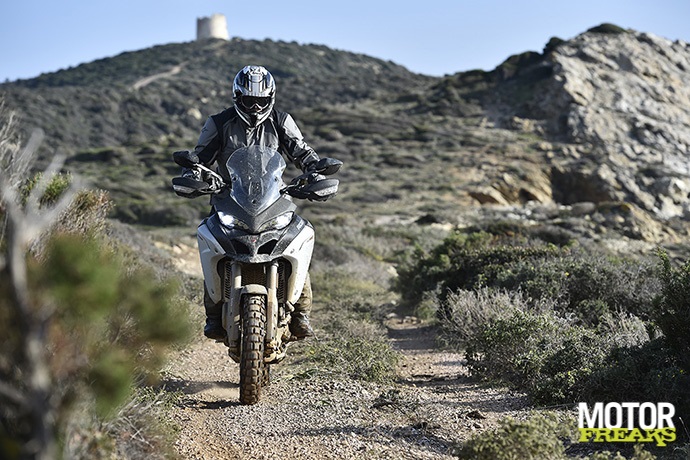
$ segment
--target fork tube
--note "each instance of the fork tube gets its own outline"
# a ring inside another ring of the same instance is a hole
[[[267,324],[266,337],[268,343],[275,338],[277,325],[278,305],[277,295],[278,273],[278,262],[274,261],[270,266],[267,287],[268,294],[266,315],[267,317]]]
[[[229,342],[236,344],[239,342],[240,302],[240,296],[242,284],[242,273],[241,264],[237,262],[233,262],[231,266],[232,284],[230,295],[230,317],[228,335]]]

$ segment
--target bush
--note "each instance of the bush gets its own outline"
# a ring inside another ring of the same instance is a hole
[[[507,384],[526,392],[540,405],[609,400],[671,401],[682,415],[690,412],[689,386],[690,350],[687,339],[690,327],[690,263],[674,269],[665,253],[661,253],[661,269],[645,262],[609,258],[597,253],[585,253],[575,248],[559,247],[522,237],[516,229],[495,227],[492,232],[455,233],[427,254],[419,252],[416,259],[400,269],[398,288],[409,301],[437,296],[440,344],[465,351],[470,370],[481,378]],[[650,341],[650,333],[663,332],[663,337]]]
[[[596,328],[575,324],[572,319],[565,319],[553,310],[553,302],[543,301],[536,304],[528,303],[521,294],[482,289],[478,291],[462,291],[449,295],[445,311],[452,315],[441,319],[440,338],[443,343],[458,349],[465,349],[469,367],[472,373],[482,378],[508,384],[530,394],[537,403],[544,404],[573,403],[587,394],[593,372],[607,365],[611,353],[620,347],[638,346],[649,339],[643,323],[636,317],[622,315],[609,317]]]
[[[591,374],[583,388],[583,398],[590,401],[615,400],[658,401],[667,401],[675,404],[677,415],[686,420],[690,415],[690,395],[687,390],[690,386],[690,362],[687,338],[690,332],[690,263],[686,263],[680,267],[673,268],[667,255],[661,251],[661,279],[663,284],[662,291],[654,303],[652,315],[655,325],[664,335],[649,341],[645,340],[639,325],[618,328],[618,342],[621,346],[612,350],[603,363]]]
[[[677,268],[673,268],[667,253],[659,252],[662,267],[661,276],[663,286],[661,294],[655,301],[653,314],[656,325],[661,329],[665,340],[681,368],[686,372],[690,372],[690,331],[690,261]]]
[[[104,248],[96,239],[72,234],[65,234],[52,238],[40,260],[30,259],[30,275],[31,303],[42,316],[45,326],[45,345],[50,351],[47,360],[50,381],[55,395],[50,407],[44,408],[58,415],[58,436],[63,436],[72,428],[75,403],[90,401],[89,412],[101,419],[108,419],[117,413],[118,407],[127,400],[136,384],[153,383],[157,377],[168,344],[184,340],[189,330],[186,307],[177,297],[177,283],[173,280],[162,280],[150,270],[139,266],[125,266],[117,252],[110,248]],[[23,341],[17,328],[8,330],[0,350],[0,379],[22,392],[25,388]],[[11,404],[3,401],[0,420],[7,429],[3,436],[9,438],[0,451],[10,455],[3,449],[24,444],[31,431],[31,423]],[[0,318],[8,324],[21,324],[17,311],[11,304],[12,298],[7,278],[3,277],[0,286]]]
[[[573,438],[576,431],[576,427],[572,418],[564,420],[556,414],[549,413],[535,415],[524,421],[518,421],[511,418],[502,419],[497,429],[488,431],[472,438],[462,445],[457,454],[460,459],[485,460],[505,460],[528,459],[558,460],[567,458],[564,443],[561,439],[569,440]]]
[[[664,338],[658,338],[637,346],[621,347],[612,351],[607,358],[591,375],[583,392],[583,400],[592,401],[665,401],[673,403],[676,407],[677,415],[685,415],[684,420],[690,413],[690,398],[687,391],[690,386],[690,377],[677,363]]]
[[[98,411],[102,415],[107,415],[126,399],[136,378],[148,378],[150,372],[157,373],[167,344],[183,340],[189,335],[189,325],[183,318],[187,317],[184,304],[177,300],[178,285],[173,279],[161,280],[149,269],[142,267],[125,267],[117,253],[111,249],[102,247],[96,240],[72,235],[64,235],[54,239],[48,247],[45,261],[35,267],[33,274],[33,293],[56,304],[55,316],[52,322],[51,333],[52,341],[61,344],[57,357],[73,372],[63,376],[81,382],[72,390],[83,391],[82,385],[94,394]]]
[[[340,332],[332,338],[318,342],[309,349],[309,361],[318,365],[317,372],[326,375],[340,375],[359,380],[382,383],[392,381],[396,375],[396,366],[400,356],[391,346],[383,330],[372,323],[360,320],[349,320],[333,326]]]
[[[395,287],[402,294],[402,303],[416,305],[431,293],[437,293],[441,310],[447,306],[447,296],[459,290],[474,290],[484,287],[499,288],[509,291],[519,291],[534,302],[547,298],[557,303],[557,309],[567,315],[574,315],[584,324],[596,326],[603,317],[621,310],[648,319],[652,301],[661,287],[653,266],[633,260],[618,260],[568,247],[561,247],[499,228],[494,228],[498,235],[484,232],[464,233],[456,232],[427,254],[419,250],[412,259],[400,267]],[[439,316],[449,318],[450,312],[439,311]]]
[[[428,254],[420,250],[413,255],[411,260],[398,268],[398,276],[395,287],[402,295],[403,303],[414,305],[419,302],[426,292],[434,292],[438,290],[441,294],[440,301],[445,300],[446,293],[462,289],[469,290],[484,286],[493,286],[497,276],[507,264],[522,259],[535,260],[559,252],[555,246],[509,246],[501,243],[491,234],[484,232],[476,232],[470,233],[454,232]]]
[[[538,404],[556,404],[577,401],[583,384],[596,367],[604,361],[608,349],[598,338],[595,332],[580,326],[576,326],[550,312],[546,313],[533,313],[517,310],[507,318],[500,318],[484,325],[468,343],[466,354],[471,371],[483,378],[507,383],[529,393]]]
[[[577,446],[580,453],[582,445],[572,443],[578,437],[575,419],[571,413],[545,412],[530,416],[527,420],[519,421],[509,417],[500,421],[498,428],[486,431],[469,439],[454,452],[460,459],[475,460],[520,460],[524,459],[539,460],[556,460],[574,458],[569,448]],[[584,460],[627,460],[618,452],[600,451],[586,457],[576,456]],[[630,460],[655,460],[655,456],[649,452],[645,451],[643,445],[637,444],[631,450]],[[598,448],[612,447],[603,445]],[[622,446],[612,446],[617,449]]]
[[[645,318],[649,318],[651,305],[660,285],[653,266],[638,261],[613,259],[599,255],[573,250],[561,253],[558,257],[550,258],[546,257],[539,261],[523,260],[510,264],[497,276],[496,285],[508,289],[521,289],[529,296],[535,298],[542,296],[557,300],[559,304],[558,309],[565,313],[574,314],[582,323],[595,326],[605,317],[621,310]]]
[[[599,25],[591,28],[586,31],[590,33],[606,34],[610,34],[615,35],[625,33],[628,31],[621,27],[611,23],[603,23]]]
[[[616,259],[544,242],[525,234],[520,227],[503,224],[486,227],[492,232],[454,233],[427,254],[419,251],[414,259],[400,268],[397,287],[407,302],[417,302],[436,293],[441,344],[465,350],[471,372],[483,378],[507,383],[529,393],[540,404],[554,404],[575,402],[587,393],[593,373],[611,362],[609,354],[621,347],[637,347],[649,340],[644,320],[650,320],[652,301],[661,288],[653,266],[639,262]]]
[[[138,263],[126,263],[117,250],[104,245],[105,216],[111,203],[103,191],[75,191],[69,174],[57,174],[45,183],[38,174],[25,181],[34,155],[40,144],[40,136],[34,137],[24,149],[12,127],[13,114],[6,115],[0,102],[0,143],[0,220],[0,321],[8,325],[0,342],[0,442],[0,458],[57,458],[57,439],[64,441],[65,455],[69,456],[67,446],[89,449],[93,444],[81,437],[75,428],[86,420],[105,420],[114,414],[117,407],[130,395],[134,385],[156,375],[166,346],[186,337],[188,313],[176,298],[176,283],[157,274]],[[106,447],[98,454],[110,458],[106,450],[116,441],[106,439],[101,443],[97,432],[95,444]],[[32,193],[37,196],[38,205],[29,202]]]
[[[70,174],[59,173],[52,176],[47,183],[42,195],[39,200],[41,205],[51,205],[55,203],[72,184],[72,179]],[[27,204],[26,203],[30,194],[40,182],[43,176],[43,173],[38,173],[26,180],[20,191],[20,197],[23,204]]]
[[[526,311],[531,310],[535,312],[548,311],[553,309],[552,302],[546,300],[534,301],[526,297],[519,291],[513,291],[485,288],[474,290],[460,290],[448,293],[442,307],[439,311],[439,330],[438,339],[445,345],[462,351],[477,335],[483,327],[498,320],[503,320],[511,316],[517,311]]]

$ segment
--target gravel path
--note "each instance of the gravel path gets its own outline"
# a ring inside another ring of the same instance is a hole
[[[299,358],[290,358],[273,368],[273,382],[256,406],[241,406],[238,402],[238,366],[227,357],[224,346],[201,339],[174,357],[166,371],[166,387],[183,395],[170,414],[180,430],[175,447],[183,459],[451,459],[453,448],[472,434],[494,426],[498,419],[508,415],[517,416],[528,404],[522,395],[485,387],[469,378],[461,355],[433,350],[433,329],[413,321],[391,318],[387,322],[390,340],[403,355],[399,371],[400,379],[394,384],[382,385],[322,376],[303,376]],[[290,349],[297,357],[309,346],[299,342]],[[314,323],[319,324],[319,317],[315,312]]]

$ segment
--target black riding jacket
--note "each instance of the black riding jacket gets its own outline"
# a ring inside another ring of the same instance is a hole
[[[319,159],[315,151],[305,142],[299,129],[289,113],[274,110],[268,118],[256,127],[249,126],[237,113],[235,108],[231,107],[220,113],[208,118],[202,130],[196,147],[194,151],[198,156],[202,164],[208,167],[216,161],[219,166],[225,164],[232,153],[239,148],[256,145],[272,148],[283,154],[300,169],[305,171],[308,166]],[[223,168],[219,168],[219,173],[223,176],[228,173]],[[223,132],[218,136],[219,129]]]

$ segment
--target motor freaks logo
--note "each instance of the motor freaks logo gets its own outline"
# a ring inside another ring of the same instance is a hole
[[[657,446],[664,446],[668,443],[676,440],[676,432],[672,418],[675,413],[675,408],[672,403],[628,402],[618,403],[614,402],[608,403],[596,402],[591,409],[587,403],[578,403],[578,426],[580,435],[579,442],[655,442]]]

